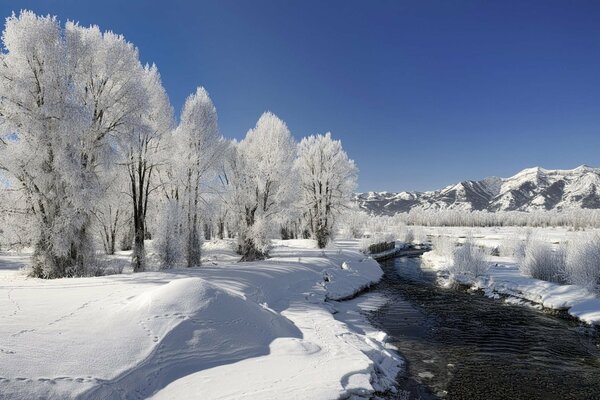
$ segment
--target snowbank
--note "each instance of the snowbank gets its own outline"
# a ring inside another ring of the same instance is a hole
[[[310,399],[349,397],[389,389],[403,362],[387,343],[385,335],[373,329],[350,306],[330,300],[350,297],[382,278],[382,272],[378,264],[360,253],[353,242],[341,242],[329,249],[319,251],[308,241],[278,242],[271,252],[272,259],[251,263],[206,263],[202,268],[47,281],[28,278],[10,268],[11,262],[5,262],[0,270],[0,313],[3,317],[0,327],[0,398],[147,398],[249,398],[272,399],[287,398]]]
[[[453,279],[461,283],[470,285],[474,289],[482,289],[489,297],[496,297],[500,294],[528,301],[550,309],[564,310],[574,317],[589,324],[600,325],[600,299],[595,295],[585,288],[575,285],[563,285],[527,277],[520,273],[518,266],[508,258],[496,257],[490,257],[493,265],[486,274],[475,279],[464,276],[454,276]],[[445,270],[451,262],[447,257],[443,257],[431,252],[421,256],[425,265],[437,270]]]

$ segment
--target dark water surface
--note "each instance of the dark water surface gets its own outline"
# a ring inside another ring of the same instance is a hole
[[[461,290],[441,288],[435,284],[435,274],[421,269],[419,258],[398,258],[380,263],[386,274],[384,280],[371,290],[388,299],[386,306],[367,314],[371,323],[387,333],[408,362],[408,374],[399,381],[411,399],[425,398],[471,399],[600,399],[600,352],[597,347],[600,340],[597,332],[576,322],[566,320],[523,305],[508,305],[501,301],[487,298],[478,293],[467,293]]]

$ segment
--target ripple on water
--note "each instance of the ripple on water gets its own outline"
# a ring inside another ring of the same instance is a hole
[[[397,259],[381,263],[387,276],[373,289],[380,307],[367,310],[371,322],[390,335],[393,342],[408,361],[408,377],[400,377],[400,384],[405,386],[410,393],[409,398],[443,397],[453,399],[600,399],[600,353],[596,347],[600,339],[597,333],[586,328],[575,322],[561,319],[530,307],[511,305],[477,294],[442,288],[436,285],[433,273],[421,269],[419,259]]]

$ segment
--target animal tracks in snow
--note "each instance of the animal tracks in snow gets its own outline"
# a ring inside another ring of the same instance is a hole
[[[11,317],[17,315],[20,311],[21,313],[21,308],[19,304],[12,296],[12,294],[14,290],[14,288],[12,288],[7,291],[7,295],[8,299],[13,306],[14,308],[13,312],[11,314],[7,315],[7,317]]]
[[[145,332],[147,336],[151,338],[153,342],[158,342],[160,338],[148,325],[148,323],[154,320],[165,318],[169,319],[189,319],[189,316],[179,313],[173,313],[171,314],[168,313],[160,315],[156,315],[147,318],[143,320],[138,321],[138,323]]]

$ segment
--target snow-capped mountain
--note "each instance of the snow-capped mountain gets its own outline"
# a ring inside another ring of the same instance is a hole
[[[457,184],[448,186],[440,190],[425,192],[369,192],[356,194],[356,200],[362,209],[375,214],[392,215],[398,212],[406,212],[413,208],[502,211],[524,211],[583,208],[600,208],[600,169],[583,165],[571,170],[548,170],[538,167],[525,169],[510,178],[491,177],[478,181],[464,181]]]

